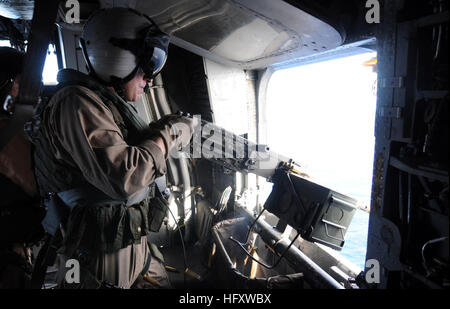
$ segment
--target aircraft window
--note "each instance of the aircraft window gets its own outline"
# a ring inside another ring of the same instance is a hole
[[[55,47],[53,44],[50,44],[48,48],[42,76],[44,85],[55,85],[58,83],[56,78],[59,69],[57,59]]]
[[[323,62],[280,70],[273,73],[267,89],[266,115],[267,121],[267,142],[271,149],[281,154],[289,156],[298,162],[313,181],[337,191],[357,199],[361,208],[369,208],[371,192],[374,149],[375,142],[374,133],[376,102],[376,87],[377,75],[375,71],[376,53],[371,52]],[[346,235],[346,244],[341,252],[344,257],[363,269],[365,261],[369,212],[358,209]]]

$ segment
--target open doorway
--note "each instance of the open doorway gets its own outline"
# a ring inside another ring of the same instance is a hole
[[[375,137],[374,131],[376,104],[376,52],[368,52],[341,58],[279,70],[274,72],[268,84],[265,115],[267,122],[267,143],[273,151],[290,157],[300,164],[312,181],[357,199],[360,208],[355,215],[346,235],[346,242],[341,254],[352,263],[364,270],[367,241]]]

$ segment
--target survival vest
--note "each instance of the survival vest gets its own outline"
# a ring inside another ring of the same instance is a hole
[[[36,114],[27,130],[30,139],[34,145],[35,174],[41,195],[48,210],[47,217],[47,229],[51,235],[56,232],[60,222],[64,228],[64,240],[63,247],[59,251],[69,257],[80,251],[95,254],[101,252],[114,252],[133,243],[140,243],[141,237],[147,235],[151,231],[155,232],[159,230],[166,213],[167,201],[153,183],[141,197],[134,201],[121,201],[112,199],[96,188],[88,184],[77,168],[64,163],[56,159],[53,153],[49,151],[50,147],[45,130],[40,124],[40,118],[45,108],[44,104],[37,109]],[[148,138],[153,134],[149,130],[149,126],[142,121],[132,107],[119,96],[83,73],[68,68],[58,73],[59,88],[72,85],[84,86],[94,92],[111,111],[115,121],[122,133],[125,141],[130,145],[136,145],[144,138]]]

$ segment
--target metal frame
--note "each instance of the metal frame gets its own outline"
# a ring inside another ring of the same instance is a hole
[[[268,265],[254,258],[250,252],[245,248],[245,246],[248,240],[248,238],[251,232],[251,230],[258,220],[259,218],[265,210],[265,207],[259,214],[252,224],[249,228],[247,234],[246,239],[244,243],[240,242],[231,236],[228,238],[235,243],[244,251],[247,256],[260,265],[268,269],[272,269],[276,267],[280,262],[283,258],[286,253],[294,243],[300,235],[299,231],[291,242],[281,254],[277,260],[273,265]]]

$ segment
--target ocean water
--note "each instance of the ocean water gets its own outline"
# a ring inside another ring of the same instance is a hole
[[[364,269],[366,253],[368,230],[369,217],[369,213],[363,210],[357,209],[347,232],[345,236],[346,241],[343,248],[339,253],[345,257],[363,270]]]

